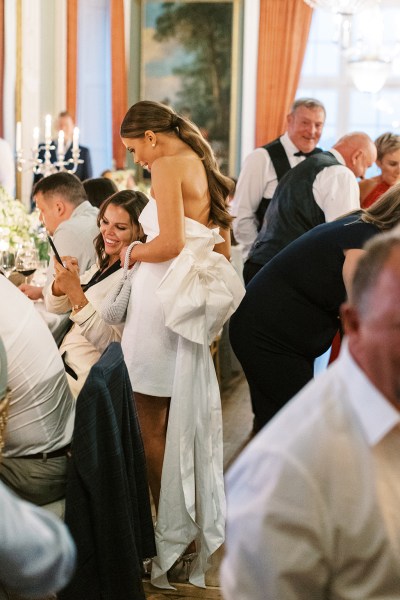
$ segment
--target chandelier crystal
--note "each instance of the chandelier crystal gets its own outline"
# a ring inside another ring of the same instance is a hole
[[[330,11],[335,13],[344,14],[354,14],[377,4],[379,0],[304,0],[307,4],[314,8],[319,8]]]
[[[377,93],[382,89],[389,74],[391,69],[391,63],[381,58],[375,57],[363,57],[363,58],[348,60],[347,67],[355,86],[360,92]]]
[[[339,18],[339,31],[338,40],[343,50],[344,49],[348,48],[351,42],[352,19],[355,14],[378,5],[381,0],[304,0],[304,2],[313,8],[319,8],[336,14]]]

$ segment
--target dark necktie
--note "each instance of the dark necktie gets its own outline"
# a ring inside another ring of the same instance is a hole
[[[321,152],[321,149],[317,148],[315,148],[315,149],[308,153],[302,152],[304,151],[299,151],[295,153],[294,152],[294,156],[299,157],[301,156],[308,157]]]

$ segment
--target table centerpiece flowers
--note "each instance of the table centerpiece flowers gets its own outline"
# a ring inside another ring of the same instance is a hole
[[[12,196],[0,185],[0,251],[5,251],[9,250],[16,251],[21,247],[28,244],[32,244],[38,249],[40,260],[48,260],[48,246],[46,230],[41,223],[39,217],[39,212],[36,208],[33,212],[29,212],[22,202]]]

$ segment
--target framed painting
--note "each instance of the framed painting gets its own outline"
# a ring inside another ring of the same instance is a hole
[[[211,0],[191,0],[175,2],[168,2],[157,0],[142,0],[141,98],[158,101],[172,106],[178,112],[190,118],[200,129],[213,148],[222,171],[229,176],[233,172],[237,153],[238,95],[238,71],[239,13],[241,0],[227,0],[223,2]]]

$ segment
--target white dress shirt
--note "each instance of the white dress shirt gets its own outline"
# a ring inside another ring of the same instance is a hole
[[[8,413],[8,420],[3,453],[5,457],[12,457],[53,451],[67,446],[71,441],[74,422],[74,402],[68,386],[63,363],[51,333],[41,317],[35,309],[34,303],[23,294],[19,289],[3,276],[0,276],[0,333],[7,353],[8,371],[8,385],[11,391],[11,397]]]
[[[345,344],[338,360],[326,371],[309,384],[285,406],[248,446],[229,472],[227,479],[227,498],[228,508],[226,553],[221,569],[221,581],[225,600],[355,600],[394,600],[400,597],[400,421],[399,414],[371,383],[353,360]]]
[[[269,154],[263,147],[256,149],[247,156],[240,173],[231,207],[231,214],[236,217],[233,222],[233,230],[236,240],[243,246],[243,259],[245,260],[257,234],[258,221],[256,217],[256,213],[262,198],[272,198],[278,183],[276,172]],[[299,150],[291,141],[287,132],[279,138],[288,157],[291,168],[295,166],[304,160],[304,156],[293,156]]]
[[[86,200],[75,208],[70,217],[70,218],[60,223],[56,229],[53,236],[54,242],[60,256],[72,256],[77,258],[80,271],[81,275],[94,264],[96,263],[96,254],[94,244],[94,239],[99,233],[97,222],[98,209],[92,205]],[[51,255],[47,275],[47,280],[42,294],[45,295],[46,288],[52,284],[53,280],[54,268],[53,253],[51,249]]]
[[[357,180],[353,173],[345,164],[344,158],[337,150],[333,148],[329,150],[341,164],[328,167],[319,172],[315,179],[313,186],[313,194],[315,201],[324,213],[326,222],[331,221],[349,212],[360,208],[360,192]]]
[[[67,584],[73,572],[76,553],[74,544],[66,526],[48,511],[17,498],[4,484],[0,482],[0,582],[12,590],[29,598],[43,596],[57,591]]]

